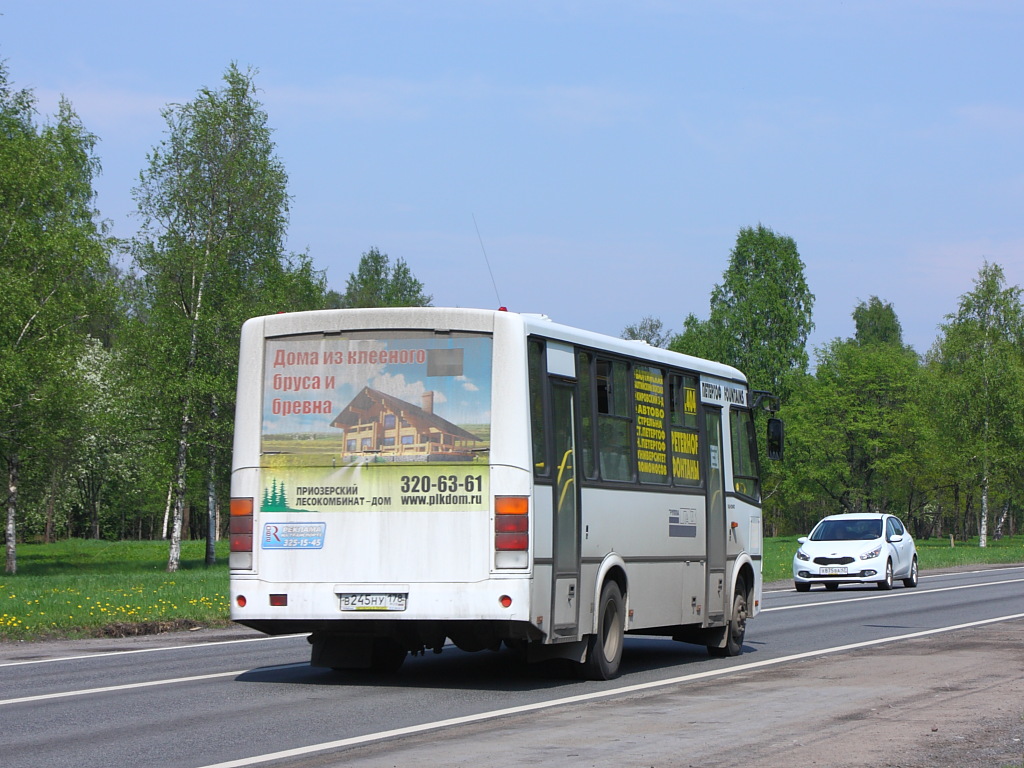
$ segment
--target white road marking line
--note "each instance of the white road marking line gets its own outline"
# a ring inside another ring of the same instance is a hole
[[[0,706],[38,701],[81,696],[94,694],[143,688],[235,676],[255,671],[248,669],[179,678],[165,679],[136,683],[102,687],[90,689],[83,689],[10,699],[0,700]],[[258,668],[260,672],[299,667],[308,667],[308,662],[296,663]]]
[[[503,709],[369,734],[208,765],[202,768],[242,768],[263,763],[376,742],[397,737],[439,730],[451,727],[573,704],[625,695],[715,677],[836,653],[1000,622],[1024,619],[1024,612],[995,618],[856,643],[760,661],[663,680]]]
[[[289,635],[265,636],[222,641],[203,642],[174,646],[166,646],[118,651],[107,651],[90,654],[84,654],[73,656],[26,660],[0,663],[0,667],[4,667],[88,659],[104,658],[110,656],[125,655],[208,647],[212,646],[286,639],[307,636],[304,634],[293,634]]]
[[[1024,578],[999,581],[930,589],[921,591],[904,589],[891,591],[869,596],[845,598],[838,600],[832,600],[823,602],[803,603],[795,605],[762,608],[760,613],[789,610],[812,607],[823,607],[841,605],[845,605],[852,602],[917,595],[927,595],[935,593],[1024,582]]]

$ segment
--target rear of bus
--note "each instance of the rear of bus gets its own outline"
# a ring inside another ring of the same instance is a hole
[[[448,637],[467,651],[493,647],[503,638],[530,639],[530,519],[528,502],[531,486],[524,334],[519,316],[489,311],[411,308],[339,310],[274,315],[248,320],[242,332],[231,492],[231,619],[270,634],[311,632],[313,664],[334,667],[395,668],[410,650],[440,649]]]

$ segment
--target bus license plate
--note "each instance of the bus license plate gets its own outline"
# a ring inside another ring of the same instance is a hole
[[[345,611],[402,611],[406,610],[407,593],[388,593],[378,594],[356,593],[339,594],[340,602],[340,610]]]
[[[821,567],[819,571],[819,575],[847,575],[848,571],[847,567]]]

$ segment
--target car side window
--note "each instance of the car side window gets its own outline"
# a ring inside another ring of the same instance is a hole
[[[893,526],[894,535],[904,535],[904,529],[902,524],[899,520],[895,518],[890,518]]]

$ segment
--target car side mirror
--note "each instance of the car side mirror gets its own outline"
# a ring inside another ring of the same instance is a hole
[[[784,424],[782,420],[777,418],[769,418],[767,425],[767,452],[769,459],[779,461],[783,459],[784,437]]]
[[[898,543],[903,540],[903,536],[898,534],[892,536],[887,540],[891,543]]]

